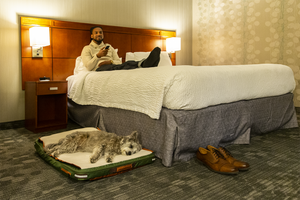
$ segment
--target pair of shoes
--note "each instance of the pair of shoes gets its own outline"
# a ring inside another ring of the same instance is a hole
[[[146,68],[150,67],[154,67],[158,66],[160,60],[160,56],[161,50],[159,47],[155,47],[150,53],[148,57],[147,58],[142,60],[138,62],[138,67]]]
[[[249,168],[249,164],[235,159],[232,157],[229,151],[222,147],[218,149],[208,144],[207,149],[200,147],[199,148],[197,152],[197,159],[201,162],[210,170],[217,173],[224,174],[230,174],[234,175],[239,173],[239,170],[245,170]],[[226,157],[222,154],[225,154],[226,152]]]
[[[214,172],[222,174],[238,174],[239,170],[234,166],[228,162],[220,152],[219,150],[214,147],[208,144],[207,149],[200,147],[199,146],[199,150],[197,152],[197,159],[203,163],[208,169]]]

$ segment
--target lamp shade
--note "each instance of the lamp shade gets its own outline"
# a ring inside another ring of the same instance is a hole
[[[50,40],[49,27],[33,27],[29,29],[30,41],[30,46],[37,47],[49,46],[50,44]]]
[[[166,41],[166,51],[170,53],[175,53],[173,52],[177,51],[181,50],[181,38],[179,37],[173,37],[171,38],[167,38]]]

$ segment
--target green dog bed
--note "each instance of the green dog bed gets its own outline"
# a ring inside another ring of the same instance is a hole
[[[44,146],[51,143],[57,143],[59,139],[64,137],[69,134],[75,131],[91,131],[98,130],[95,128],[81,128],[83,129],[78,129],[59,133],[48,136],[45,136],[37,139],[34,144],[36,151],[40,156],[44,160],[56,169],[61,172],[65,175],[73,179],[78,180],[95,180],[116,175],[122,173],[126,172],[131,170],[151,163],[155,161],[155,155],[151,150],[143,149],[139,152],[130,156],[117,155],[112,163],[106,163],[104,158],[102,158],[93,164],[89,162],[89,157],[91,153],[87,152],[79,152],[67,154],[61,154],[59,157],[55,158],[46,154],[44,150]]]

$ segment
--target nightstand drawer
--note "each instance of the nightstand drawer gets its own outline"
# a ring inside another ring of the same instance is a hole
[[[37,95],[41,95],[58,94],[62,94],[67,93],[67,82],[56,82],[58,83],[50,82],[42,82],[38,84],[37,85]]]

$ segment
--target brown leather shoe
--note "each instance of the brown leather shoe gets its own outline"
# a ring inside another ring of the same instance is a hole
[[[234,166],[227,161],[225,159],[220,152],[216,148],[209,145],[207,148],[209,149],[207,149],[200,147],[199,146],[199,150],[197,152],[197,159],[203,163],[207,168],[214,172],[224,174],[238,174],[239,170]]]
[[[219,149],[218,149],[220,153],[224,156],[227,161],[239,169],[239,170],[244,171],[248,170],[250,167],[250,165],[246,162],[245,162],[235,159],[227,149],[223,147],[219,147]]]

